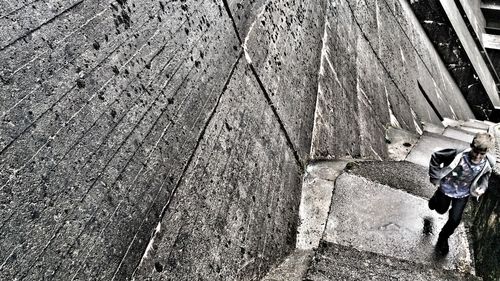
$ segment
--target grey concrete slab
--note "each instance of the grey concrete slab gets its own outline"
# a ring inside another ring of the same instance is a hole
[[[361,281],[370,280],[385,281],[389,280],[422,281],[426,281],[430,280],[435,281],[482,280],[471,274],[463,273],[439,269],[432,266],[419,264],[378,254],[370,252],[360,251],[356,249],[332,243],[322,243],[314,258],[305,280],[314,281],[337,280],[357,280]]]
[[[428,209],[426,200],[396,189],[372,182],[364,178],[348,173],[344,173],[337,178],[334,196],[323,239],[327,242],[353,247],[359,250],[369,251],[397,258],[424,264],[430,264],[451,270],[457,270],[468,272],[472,270],[471,259],[469,248],[463,225],[461,225],[450,239],[450,253],[444,258],[438,261],[435,259],[434,246],[436,242],[438,233],[446,221],[447,215],[439,215],[435,212]],[[424,220],[428,220],[430,224],[430,233],[425,234],[423,230]]]
[[[451,138],[467,142],[468,143],[472,142],[473,137],[476,134],[456,127],[447,127],[444,131],[442,135]]]
[[[289,256],[277,267],[271,270],[261,281],[299,281],[303,280],[304,275],[306,274],[312,258],[314,254],[313,250],[296,250]]]
[[[317,247],[324,231],[325,225],[329,210],[334,187],[334,182],[336,178],[343,170],[348,161],[326,161],[312,164],[307,167],[303,183],[300,206],[299,208],[300,224],[297,233],[297,237],[296,248],[301,249],[311,249]]]
[[[469,143],[430,133],[424,131],[424,133],[415,147],[414,147],[405,160],[413,163],[421,165],[427,167],[430,160],[431,155],[433,152],[441,149],[453,147],[454,148],[467,148],[471,145]]]

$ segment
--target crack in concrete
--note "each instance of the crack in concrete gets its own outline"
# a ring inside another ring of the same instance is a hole
[[[252,64],[249,64],[250,68],[262,91],[265,98],[273,113],[276,118],[276,119],[279,124],[280,128],[284,135],[286,139],[287,143],[289,147],[292,151],[297,165],[299,168],[302,174],[304,169],[302,164],[298,153],[294,146],[283,122],[280,117],[276,107],[271,99],[269,94],[259,76],[256,70]]]
[[[232,14],[228,3],[227,0],[222,0],[225,9],[232,22],[233,27],[235,31],[237,37],[241,45],[242,42],[241,37],[239,33],[238,29],[236,25],[236,23]]]

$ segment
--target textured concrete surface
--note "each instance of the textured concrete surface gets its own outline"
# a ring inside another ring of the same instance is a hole
[[[90,280],[100,278],[106,280],[123,280],[130,276],[140,260],[159,218],[203,132],[206,123],[239,56],[238,41],[228,16],[221,17],[222,2],[199,2],[191,1],[162,3],[146,1],[131,3],[124,1],[40,1],[33,5],[21,4],[18,10],[1,20],[21,23],[1,25],[8,35],[0,47],[0,60],[9,62],[0,66],[2,78],[0,137],[0,182],[1,196],[0,280],[26,279],[31,280]]]
[[[425,167],[428,167],[431,156],[433,152],[441,149],[448,148],[461,148],[465,149],[470,147],[470,142],[466,142],[454,139],[431,133],[424,132],[419,141],[411,151],[405,160]]]
[[[296,249],[311,249],[317,247],[323,233],[330,208],[330,204],[334,189],[334,183],[337,176],[341,173],[348,162],[346,161],[324,161],[311,164],[307,166],[303,182],[302,189],[301,201],[299,209],[300,223],[297,233],[297,240]]]
[[[292,254],[285,259],[278,267],[271,270],[261,281],[302,281],[309,268],[311,260],[314,254],[314,250],[295,250]]]
[[[375,183],[361,177],[345,173],[336,178],[335,193],[332,199],[332,205],[324,235],[324,241],[352,247],[361,250],[373,252],[397,258],[429,265],[437,265],[446,269],[468,272],[472,270],[471,258],[468,244],[463,225],[461,225],[450,239],[450,253],[444,258],[438,261],[435,258],[434,246],[436,242],[438,233],[446,221],[448,216],[438,214],[428,209],[427,200],[412,195],[400,190],[393,189],[387,186]],[[423,232],[424,219],[431,221],[430,233]]]
[[[262,278],[271,266],[279,262],[294,249],[297,229],[301,179],[301,170],[273,112],[266,100],[251,70],[244,60],[240,60],[216,111],[196,152],[179,185],[175,195],[166,207],[160,230],[155,233],[153,242],[133,276],[135,280],[253,280]]]
[[[392,257],[371,252],[363,251],[341,245],[324,242],[321,245],[313,259],[311,268],[308,272],[304,280],[311,281],[344,280],[352,280],[359,281],[370,280],[385,281],[389,280],[400,281],[426,281],[430,280],[441,281],[452,281],[465,280],[472,281],[480,279],[470,274],[449,271],[438,268],[431,264],[424,265]]]

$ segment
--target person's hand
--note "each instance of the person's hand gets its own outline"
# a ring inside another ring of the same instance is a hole
[[[478,201],[479,199],[479,197],[484,194],[485,191],[483,190],[474,190],[476,191],[471,191],[471,194],[474,198],[475,196]]]
[[[429,178],[430,183],[431,183],[435,186],[437,187],[439,184],[439,180],[435,179]]]

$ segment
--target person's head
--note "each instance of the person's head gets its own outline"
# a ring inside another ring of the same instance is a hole
[[[484,158],[487,152],[494,146],[494,142],[495,142],[494,138],[491,134],[487,133],[477,133],[474,138],[471,144],[470,158],[473,163],[480,163]]]

